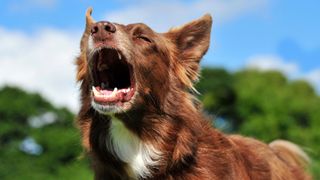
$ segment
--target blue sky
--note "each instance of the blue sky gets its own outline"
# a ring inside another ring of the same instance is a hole
[[[97,20],[108,20],[123,23],[144,22],[159,32],[163,32],[173,26],[177,26],[199,17],[207,12],[212,14],[214,22],[210,50],[203,60],[202,65],[221,66],[233,71],[244,68],[257,68],[262,70],[277,69],[283,71],[290,79],[306,79],[320,89],[320,10],[320,1],[312,0],[299,1],[281,0],[199,0],[168,0],[156,1],[138,0],[134,1],[124,0],[93,1],[85,0],[74,1],[48,0],[2,0],[0,8],[0,55],[0,86],[7,83],[20,85],[28,89],[41,92],[58,103],[74,107],[76,96],[76,86],[74,82],[74,68],[72,64],[73,58],[78,52],[78,44],[84,25],[84,15],[86,8],[90,6],[94,8],[93,17]],[[68,98],[61,97],[61,91],[65,91]],[[7,73],[12,71],[16,72],[8,77]]]

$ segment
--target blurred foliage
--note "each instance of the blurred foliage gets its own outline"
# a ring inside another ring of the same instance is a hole
[[[247,70],[231,73],[223,69],[203,68],[200,82],[195,87],[200,93],[199,98],[203,101],[206,112],[214,117],[215,126],[229,133],[238,133],[268,142],[280,138],[290,140],[302,146],[311,157],[313,161],[310,169],[314,175],[314,179],[320,179],[320,120],[320,110],[320,98],[312,87],[306,81],[290,81],[283,74],[274,71],[262,72],[251,70]],[[0,91],[0,180],[18,180],[23,179],[42,180],[61,179],[66,180],[73,179],[82,180],[92,179],[92,174],[90,170],[88,160],[82,157],[82,149],[80,143],[80,134],[73,124],[74,115],[68,109],[56,107],[36,93],[30,93],[15,87],[3,87]],[[26,137],[31,137],[44,149],[40,155],[32,155],[21,151],[21,144]],[[29,118],[39,116],[49,111],[56,115],[56,121],[39,127],[31,127]]]
[[[68,109],[55,107],[37,93],[28,93],[16,87],[3,87],[0,91],[0,180],[19,180],[23,179],[28,180],[55,180],[59,179],[68,180],[81,179],[85,180],[92,179],[92,174],[89,169],[88,160],[81,158],[82,150],[78,131],[73,125],[74,115]],[[54,123],[48,124],[39,128],[34,128],[30,126],[28,122],[31,118],[47,112],[51,112],[56,115],[56,119]],[[20,146],[22,142],[27,137],[31,137],[43,148],[43,152],[39,155],[31,155],[20,150]]]

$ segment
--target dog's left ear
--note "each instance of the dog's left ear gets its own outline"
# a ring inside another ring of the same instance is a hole
[[[86,19],[86,24],[84,32],[81,39],[80,46],[80,51],[81,51],[80,55],[77,59],[76,61],[77,69],[77,74],[76,78],[78,82],[83,80],[87,70],[87,60],[86,56],[87,52],[87,46],[88,40],[90,33],[91,28],[95,21],[91,16],[92,12],[92,8],[90,7],[89,7],[86,12],[85,21]]]
[[[209,47],[212,22],[212,18],[210,14],[207,14],[199,19],[190,22],[182,26],[171,29],[167,34],[173,41],[176,45],[178,52],[178,63],[183,67],[176,67],[182,82],[190,88],[193,86],[193,82],[198,79],[199,63],[203,56],[207,51]]]

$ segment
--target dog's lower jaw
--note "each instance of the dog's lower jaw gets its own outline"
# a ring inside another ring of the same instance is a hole
[[[127,164],[127,168],[126,169],[127,173],[130,178],[138,179],[140,177],[144,178],[148,178],[152,177],[152,173],[149,167],[153,167],[157,166],[160,160],[161,156],[161,152],[155,148],[155,147],[148,143],[143,141],[129,130],[125,126],[120,120],[113,116],[112,117],[111,123],[109,131],[111,137],[106,140],[106,144],[107,148],[114,156],[118,158],[123,162]]]
[[[119,113],[124,113],[132,108],[134,104],[136,97],[140,94],[136,91],[130,101],[126,102],[124,102],[122,106],[114,105],[109,105],[107,104],[103,105],[94,101],[93,98],[92,96],[91,98],[91,106],[97,111],[101,114],[106,115],[118,114]]]
[[[91,104],[92,107],[101,114],[107,115],[115,113],[119,113],[123,111],[121,108],[114,105],[104,105],[97,103],[94,101],[92,101]]]

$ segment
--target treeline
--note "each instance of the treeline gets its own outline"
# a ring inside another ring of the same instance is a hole
[[[279,138],[290,140],[303,146],[313,159],[312,170],[315,179],[320,179],[320,130],[320,110],[320,98],[310,84],[304,81],[289,81],[281,72],[263,72],[248,70],[231,73],[223,69],[204,68],[202,72],[202,77],[196,88],[200,93],[199,98],[203,102],[205,110],[212,118],[215,126],[229,133],[239,133],[260,139],[266,142]],[[67,108],[56,107],[37,93],[29,93],[17,87],[1,87],[0,92],[0,179],[9,180],[31,179],[35,180],[40,179],[52,180],[57,179],[92,179],[92,174],[89,169],[89,161],[83,157],[78,130],[74,126],[74,115]]]

